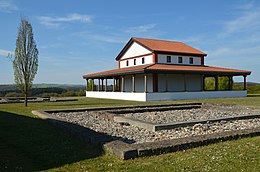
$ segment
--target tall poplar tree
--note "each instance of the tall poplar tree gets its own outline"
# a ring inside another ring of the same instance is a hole
[[[28,98],[28,93],[32,86],[33,81],[37,73],[38,67],[38,51],[33,35],[33,30],[31,24],[25,18],[21,18],[21,21],[16,41],[16,47],[14,55],[14,59],[11,61],[13,62],[14,76],[16,86],[21,90],[25,97],[25,106],[27,106]]]

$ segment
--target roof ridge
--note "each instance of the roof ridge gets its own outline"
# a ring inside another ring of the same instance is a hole
[[[159,41],[172,42],[181,43],[186,44],[180,41],[167,40],[163,39],[158,39],[146,38],[136,37],[132,37],[132,39],[143,39],[150,40]]]

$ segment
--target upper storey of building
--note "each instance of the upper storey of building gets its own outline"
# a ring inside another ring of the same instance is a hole
[[[130,67],[149,64],[159,63],[164,64],[187,65],[195,65],[199,66],[204,65],[204,58],[207,54],[190,46],[180,42],[167,41],[163,40],[148,39],[140,38],[131,38],[125,46],[121,51],[116,58],[118,62],[118,67],[121,68]]]

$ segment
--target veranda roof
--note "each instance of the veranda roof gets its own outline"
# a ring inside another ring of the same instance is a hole
[[[126,75],[136,74],[141,73],[164,73],[183,74],[194,74],[215,75],[226,75],[233,76],[246,75],[250,75],[251,71],[245,70],[241,70],[228,68],[224,68],[211,66],[195,66],[166,64],[149,64],[147,65],[136,66],[132,67],[122,68],[110,70],[99,72],[88,74],[83,75],[83,78],[86,79],[98,78],[111,77]]]

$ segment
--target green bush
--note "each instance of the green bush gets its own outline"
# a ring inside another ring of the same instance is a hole
[[[9,92],[5,94],[5,97],[22,97],[25,96],[21,93],[13,92]]]
[[[86,94],[85,90],[81,90],[77,92],[76,91],[77,96],[85,96]]]
[[[70,97],[77,96],[77,94],[73,91],[69,91],[62,93],[61,96],[64,97]]]
[[[61,95],[57,93],[43,93],[38,96],[43,97],[58,97]]]

